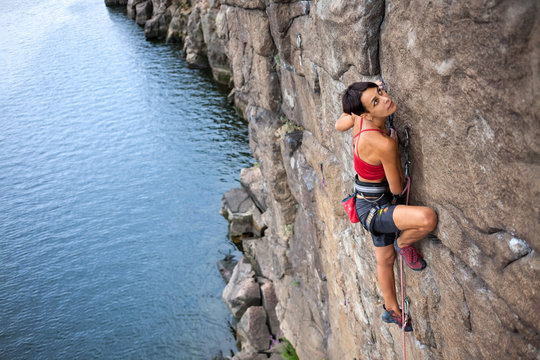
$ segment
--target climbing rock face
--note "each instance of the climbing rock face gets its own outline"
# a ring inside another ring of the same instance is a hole
[[[251,98],[245,111],[250,124],[250,142],[268,188],[279,188],[275,193],[269,192],[269,223],[263,241],[250,241],[246,249],[259,262],[262,273],[273,280],[279,302],[277,312],[282,330],[295,346],[301,358],[346,358],[389,359],[401,357],[401,331],[381,321],[383,300],[376,280],[376,265],[370,236],[359,226],[348,223],[339,201],[351,190],[354,171],[352,167],[351,135],[337,133],[332,126],[341,112],[340,94],[351,82],[384,79],[398,107],[395,122],[402,137],[405,124],[410,127],[413,190],[411,203],[432,206],[439,214],[439,225],[433,236],[418,244],[429,265],[421,274],[405,270],[406,293],[411,297],[411,311],[415,332],[405,338],[409,357],[431,359],[514,358],[534,359],[538,354],[540,320],[532,305],[540,299],[536,290],[539,267],[538,210],[540,136],[538,122],[538,10],[535,1],[503,1],[483,5],[401,1],[388,3],[383,9],[380,2],[344,1],[291,2],[269,2],[266,7],[280,82],[280,110],[276,112]],[[271,140],[272,130],[283,125],[282,117],[297,125],[300,129]],[[246,47],[261,42],[265,35],[258,39],[242,39]],[[243,67],[241,87],[250,76]],[[291,231],[282,231],[289,223]]]
[[[452,356],[453,348],[467,349],[471,358],[532,358],[537,351],[540,316],[530,305],[539,300],[539,295],[534,289],[538,287],[540,212],[538,201],[540,165],[538,81],[538,56],[539,44],[538,3],[533,1],[502,1],[484,3],[436,4],[419,1],[396,3],[387,14],[382,35],[383,53],[381,57],[383,75],[387,79],[396,103],[405,105],[398,112],[399,125],[407,124],[412,128],[413,202],[432,205],[438,212],[440,221],[437,234],[442,243],[426,241],[420,244],[431,258],[429,276],[438,286],[423,287],[421,277],[412,276],[411,285],[421,290],[415,297],[415,316],[430,319],[432,335],[426,325],[420,332],[423,342],[431,346],[444,345],[437,351],[444,357]],[[459,319],[451,328],[443,324],[442,319],[452,317]],[[471,346],[475,341],[486,345],[476,348]],[[451,336],[440,336],[444,329]],[[422,17],[412,16],[422,12]]]
[[[377,283],[375,255],[370,236],[357,224],[350,224],[339,201],[353,188],[352,133],[338,133],[333,126],[341,111],[340,93],[354,81],[384,80],[396,105],[395,124],[402,139],[404,126],[409,127],[412,185],[411,204],[434,207],[440,220],[434,234],[417,244],[429,266],[421,273],[405,269],[405,292],[410,298],[414,332],[406,334],[407,357],[417,359],[538,359],[540,355],[540,316],[535,309],[540,300],[538,288],[540,239],[540,124],[539,79],[540,59],[540,6],[536,0],[456,1],[397,0],[393,1],[341,0],[284,1],[270,0],[194,0],[190,2],[154,0],[152,18],[161,5],[175,6],[168,31],[170,39],[192,39],[185,52],[207,57],[210,68],[230,74],[233,100],[249,122],[250,144],[263,183],[253,187],[253,180],[243,183],[266,228],[260,237],[243,240],[246,256],[253,264],[253,278],[261,276],[271,281],[277,301],[275,312],[280,331],[294,345],[301,359],[400,359],[403,352],[401,330],[381,321],[383,298]],[[132,17],[144,1],[128,0],[128,12]],[[241,356],[260,353],[247,347]],[[399,293],[399,270],[396,263],[397,284]]]

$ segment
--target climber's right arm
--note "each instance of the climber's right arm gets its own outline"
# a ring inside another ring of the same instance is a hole
[[[350,129],[354,126],[354,118],[351,114],[343,113],[336,122],[335,127],[338,131],[342,132],[346,131]]]
[[[391,193],[395,195],[400,194],[403,190],[403,176],[397,142],[393,138],[386,136],[382,136],[375,151],[379,157],[384,169]]]

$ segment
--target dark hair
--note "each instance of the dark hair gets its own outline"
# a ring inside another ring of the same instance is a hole
[[[366,89],[370,88],[377,87],[377,84],[370,82],[355,82],[348,87],[345,91],[342,96],[342,102],[343,112],[349,114],[353,113],[357,115],[367,112],[367,111],[361,102],[361,96]]]

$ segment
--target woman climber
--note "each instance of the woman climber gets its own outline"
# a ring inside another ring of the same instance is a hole
[[[343,113],[337,121],[335,127],[341,132],[353,128],[353,142],[354,164],[357,175],[355,179],[356,211],[361,223],[371,232],[375,250],[378,281],[382,291],[384,300],[382,320],[388,323],[396,323],[402,329],[401,311],[397,302],[393,266],[395,258],[395,248],[410,268],[417,271],[423,270],[426,264],[412,244],[422,239],[436,227],[438,219],[435,211],[429,207],[400,205],[393,205],[393,199],[403,192],[404,178],[402,169],[396,132],[391,128],[389,136],[385,125],[387,117],[396,111],[396,106],[383,88],[382,83],[358,82],[350,85],[342,95]],[[412,331],[412,325],[408,321],[404,331]],[[394,242],[396,232],[400,234]]]

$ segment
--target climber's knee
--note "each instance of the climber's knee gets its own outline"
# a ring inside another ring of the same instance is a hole
[[[430,232],[434,230],[437,225],[438,221],[438,219],[437,215],[433,209],[425,207],[423,212],[422,227],[424,231]]]

